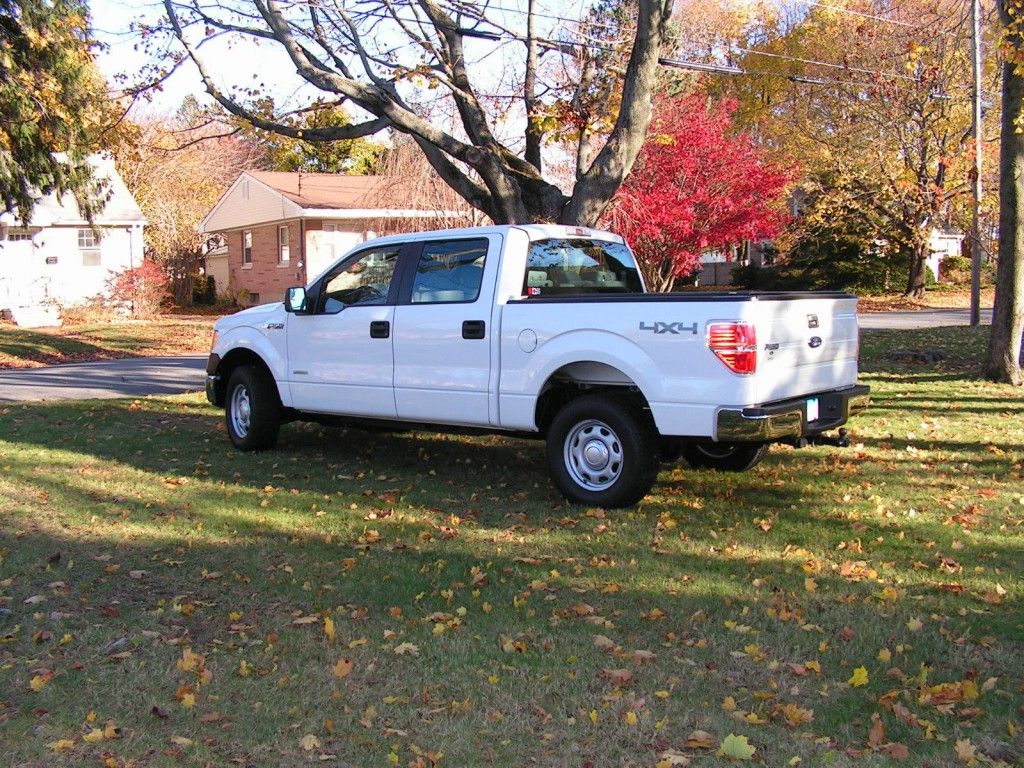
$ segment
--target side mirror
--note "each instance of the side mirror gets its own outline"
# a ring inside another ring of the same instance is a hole
[[[292,287],[286,290],[284,305],[286,312],[303,314],[307,312],[307,299],[306,292],[304,287]]]

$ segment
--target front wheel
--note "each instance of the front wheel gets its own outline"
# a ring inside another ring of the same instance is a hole
[[[225,407],[225,418],[228,434],[235,447],[245,451],[258,451],[274,447],[277,441],[281,420],[281,404],[274,382],[267,373],[253,366],[242,366],[234,370],[229,379]]]
[[[612,508],[634,505],[649,492],[657,477],[659,453],[655,432],[650,420],[636,404],[626,397],[603,394],[592,394],[580,397],[566,404],[555,416],[547,435],[547,455],[550,473],[560,492],[571,501],[592,506]]]
[[[743,472],[758,464],[770,448],[767,444],[757,443],[731,443],[697,442],[685,445],[682,449],[682,455],[691,467],[713,469],[720,471]]]

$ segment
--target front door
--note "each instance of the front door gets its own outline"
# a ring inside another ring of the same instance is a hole
[[[395,393],[398,418],[405,420],[483,426],[489,425],[489,400],[491,365],[492,312],[500,235],[424,242],[415,269],[407,280],[395,316]],[[486,259],[489,250],[496,258]]]
[[[395,418],[396,410],[393,388],[394,361],[393,357],[394,277],[401,246],[371,248],[355,253],[331,269],[311,290],[312,314],[288,314],[288,378],[294,408],[305,411],[385,418]]]

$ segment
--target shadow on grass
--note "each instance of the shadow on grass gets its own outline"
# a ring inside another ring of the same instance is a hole
[[[869,463],[815,449],[797,456],[781,451],[744,477],[687,471],[666,473],[651,496],[635,510],[604,513],[564,504],[546,478],[542,444],[518,440],[332,430],[298,424],[283,428],[279,449],[258,455],[237,453],[227,442],[219,412],[193,399],[3,407],[0,422],[5,447],[0,497],[10,508],[0,522],[12,618],[25,629],[1,649],[12,669],[0,673],[0,718],[23,760],[39,759],[31,746],[79,728],[89,709],[114,713],[129,735],[123,747],[135,755],[165,748],[172,734],[202,742],[212,763],[301,764],[306,757],[294,747],[301,733],[320,733],[325,751],[387,759],[388,744],[405,736],[369,742],[362,714],[373,705],[383,723],[422,745],[443,746],[451,764],[622,763],[650,750],[657,734],[602,728],[597,738],[564,725],[608,704],[603,668],[629,665],[637,693],[674,688],[662,714],[674,723],[697,726],[726,694],[805,684],[748,660],[752,642],[784,662],[823,656],[830,680],[847,680],[846,660],[872,659],[917,614],[956,617],[957,608],[980,612],[916,638],[903,663],[911,672],[927,660],[942,681],[976,674],[978,656],[1000,647],[983,674],[1018,679],[1020,595],[1007,594],[997,612],[975,596],[948,594],[929,574],[898,586],[909,598],[894,606],[879,598],[880,583],[818,572],[816,592],[805,590],[806,559],[863,541],[868,553],[838,554],[838,560],[877,561],[871,542],[885,537],[884,559],[913,574],[912,562],[939,554],[921,541],[949,543],[950,531],[939,523],[919,523],[904,541],[885,520],[862,512],[849,517],[843,494],[861,484],[894,482],[890,462]],[[183,644],[205,654],[216,673],[199,706],[243,727],[210,734],[175,702]],[[842,685],[816,703],[815,727],[854,734],[851,719],[869,719],[872,703]],[[643,667],[594,649],[594,633],[607,633],[627,649],[654,649],[659,658]],[[989,567],[1011,568],[1024,556],[1018,543],[975,537]],[[325,644],[321,625],[297,626],[294,619],[330,610],[338,623],[339,645]],[[1009,462],[970,442],[958,448],[994,474],[1010,470]],[[341,652],[358,662],[339,703],[330,692],[341,684],[329,672]],[[42,665],[58,669],[58,678],[39,696],[28,692],[28,673]],[[459,608],[470,609],[464,624],[436,632],[438,612],[454,619]],[[399,639],[419,647],[416,660],[393,653]],[[786,729],[770,726],[754,738],[789,740]],[[503,652],[501,636],[522,640],[526,651]],[[1011,715],[1011,702],[992,704],[991,721]],[[265,743],[291,745],[292,752],[266,754]],[[239,658],[255,666],[251,678],[238,675]],[[333,713],[335,734],[322,733],[325,712]],[[118,662],[107,649],[123,647],[130,655]],[[154,704],[172,711],[166,719],[150,714]],[[995,635],[980,651],[974,635]],[[382,706],[385,695],[409,702]],[[878,695],[895,683],[877,680]],[[500,725],[488,712],[507,712]],[[604,616],[611,627],[587,621]]]

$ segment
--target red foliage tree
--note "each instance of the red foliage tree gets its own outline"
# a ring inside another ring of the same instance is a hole
[[[633,247],[649,291],[671,291],[677,278],[689,276],[699,268],[701,253],[709,249],[735,246],[747,240],[775,237],[786,218],[779,201],[793,176],[793,169],[770,161],[746,134],[730,135],[731,116],[736,106],[731,100],[708,106],[705,96],[696,93],[684,98],[666,99],[657,105],[648,137],[632,171],[617,194],[604,223],[624,236]]]
[[[138,318],[151,318],[159,313],[163,302],[169,298],[170,281],[165,271],[154,261],[145,259],[140,266],[115,274],[108,279],[107,290],[110,300],[127,308]]]

